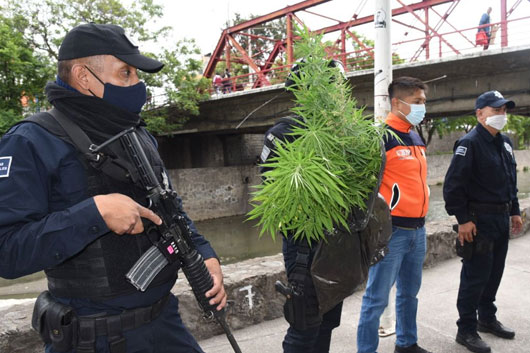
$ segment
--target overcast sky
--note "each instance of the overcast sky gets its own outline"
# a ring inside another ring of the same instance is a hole
[[[246,18],[249,14],[263,15],[299,2],[298,0],[289,1],[281,0],[196,0],[187,1],[178,0],[155,0],[155,2],[163,5],[165,10],[165,17],[160,23],[171,26],[174,30],[172,38],[176,40],[184,38],[194,38],[203,54],[213,51],[218,41],[223,27],[228,19],[233,19],[235,13],[239,13]],[[480,18],[488,6],[492,6],[492,23],[500,20],[500,0],[461,0],[450,16],[449,21],[459,29],[477,26]],[[333,0],[327,3],[308,9],[338,20],[347,21],[356,13],[363,17],[374,13],[375,0]],[[304,12],[300,12],[296,14],[313,30],[337,23]],[[393,23],[392,41],[395,42],[418,37],[419,32]],[[529,41],[528,31],[530,19],[526,19],[527,26],[518,29],[515,25],[511,35],[511,45],[517,42]],[[508,19],[530,16],[530,1],[524,0]],[[421,28],[421,23],[410,14],[398,16],[399,20]],[[373,24],[354,29],[373,39]],[[439,14],[444,14],[450,3],[434,7]],[[439,18],[431,12],[431,25],[436,24]],[[445,25],[441,28],[441,33],[452,31],[449,26]],[[396,0],[391,0],[391,7],[395,8],[400,6]],[[508,10],[517,0],[508,0]],[[404,0],[409,5],[420,0]],[[472,32],[467,32],[470,38]]]

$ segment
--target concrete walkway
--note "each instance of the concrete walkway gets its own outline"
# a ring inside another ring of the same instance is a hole
[[[419,344],[432,352],[441,353],[470,352],[455,342],[457,313],[456,302],[461,264],[455,257],[423,271],[423,284],[419,294],[418,323]],[[515,340],[504,340],[489,334],[482,334],[483,339],[492,347],[492,351],[496,353],[521,352],[530,352],[530,233],[511,241],[504,276],[497,297],[498,319],[507,326],[516,330]],[[281,343],[287,328],[285,320],[280,318],[233,332],[244,353],[282,353]],[[359,292],[345,300],[341,326],[334,331],[330,353],[356,353],[356,332],[363,292]],[[233,352],[225,336],[217,336],[199,342],[206,353],[228,353]],[[394,349],[395,335],[380,340],[378,353],[392,353]]]

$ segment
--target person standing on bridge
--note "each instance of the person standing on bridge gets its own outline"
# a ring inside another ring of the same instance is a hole
[[[37,298],[32,324],[45,342],[45,353],[68,352],[100,353],[157,352],[203,352],[180,318],[177,299],[170,291],[178,277],[179,261],[163,267],[146,289],[142,292],[126,280],[126,273],[162,236],[153,224],[160,225],[163,220],[147,208],[147,192],[125,174],[131,161],[121,143],[109,143],[96,158],[79,146],[100,145],[125,129],[134,129],[159,182],[165,189],[169,189],[169,180],[156,146],[156,140],[147,131],[139,114],[146,101],[146,85],[138,79],[137,70],[154,73],[162,69],[163,63],[142,55],[120,26],[94,23],[77,26],[67,33],[59,49],[57,79],[45,86],[47,98],[54,107],[50,112],[37,114],[12,127],[0,140],[0,277],[15,278],[45,270],[49,289]],[[205,294],[218,311],[227,304],[220,264],[208,241],[198,233],[193,223],[184,212],[178,199],[179,214],[191,230],[191,240],[204,259],[215,285]]]
[[[425,115],[426,85],[417,78],[407,77],[396,78],[389,86],[388,90],[391,101],[391,111],[385,121],[386,127],[396,135],[389,135],[385,138],[386,162],[382,183],[379,191],[389,206],[392,217],[392,236],[388,245],[389,253],[378,263],[370,267],[367,285],[363,299],[357,334],[357,345],[358,353],[376,353],[379,341],[378,332],[381,316],[388,303],[389,293],[395,282],[397,287],[396,300],[396,353],[429,353],[417,344],[417,334],[416,317],[418,301],[417,297],[421,284],[422,268],[426,252],[426,235],[424,225],[429,203],[429,192],[426,179],[427,173],[427,163],[425,153],[425,145],[413,127],[421,123]]]
[[[457,304],[459,315],[456,342],[465,346],[472,352],[487,353],[491,351],[490,347],[482,340],[477,331],[491,333],[502,338],[513,339],[516,333],[499,322],[496,316],[497,308],[494,304],[503,273],[507,253],[511,219],[513,233],[519,233],[522,228],[522,222],[517,195],[516,164],[512,143],[508,137],[500,133],[507,123],[506,109],[515,108],[515,102],[506,99],[497,91],[488,91],[478,97],[475,104],[475,111],[478,123],[475,128],[455,143],[453,157],[445,178],[443,193],[447,212],[458,220],[458,246],[464,248]]]
[[[491,38],[491,33],[490,18],[490,14],[493,8],[489,7],[488,7],[487,11],[482,15],[480,20],[479,23],[479,27],[477,33],[477,39],[480,35],[481,37],[481,32],[485,34],[487,36],[486,37],[483,42],[484,42],[484,50],[488,49]]]

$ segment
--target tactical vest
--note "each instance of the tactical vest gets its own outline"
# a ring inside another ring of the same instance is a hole
[[[132,293],[137,291],[135,287],[127,281],[125,275],[134,264],[160,237],[159,232],[151,231],[148,235],[146,231],[140,234],[134,235],[127,234],[119,235],[113,232],[109,232],[95,240],[77,254],[55,267],[45,270],[50,292],[57,297],[76,298],[84,298],[96,301],[104,300]],[[146,206],[147,192],[127,180],[118,180],[95,168],[89,163],[82,151],[78,151],[78,157],[84,166],[87,178],[87,188],[86,193],[88,197],[105,194],[116,193],[127,195],[140,204]],[[47,113],[40,113],[21,121],[37,123],[52,134],[73,145],[72,140],[58,122]],[[137,135],[148,158],[153,163],[152,167],[162,184],[162,178],[163,164],[147,132],[143,129],[136,129]],[[179,266],[178,261],[165,267],[154,279],[150,286],[151,288],[176,279]],[[119,141],[115,141],[112,148],[121,148]],[[143,220],[146,230],[148,221]]]

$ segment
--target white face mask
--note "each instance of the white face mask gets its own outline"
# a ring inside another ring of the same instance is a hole
[[[486,118],[486,122],[485,120],[486,125],[490,126],[498,130],[502,130],[505,126],[508,120],[506,114],[501,114],[503,115],[497,115],[491,116]]]

